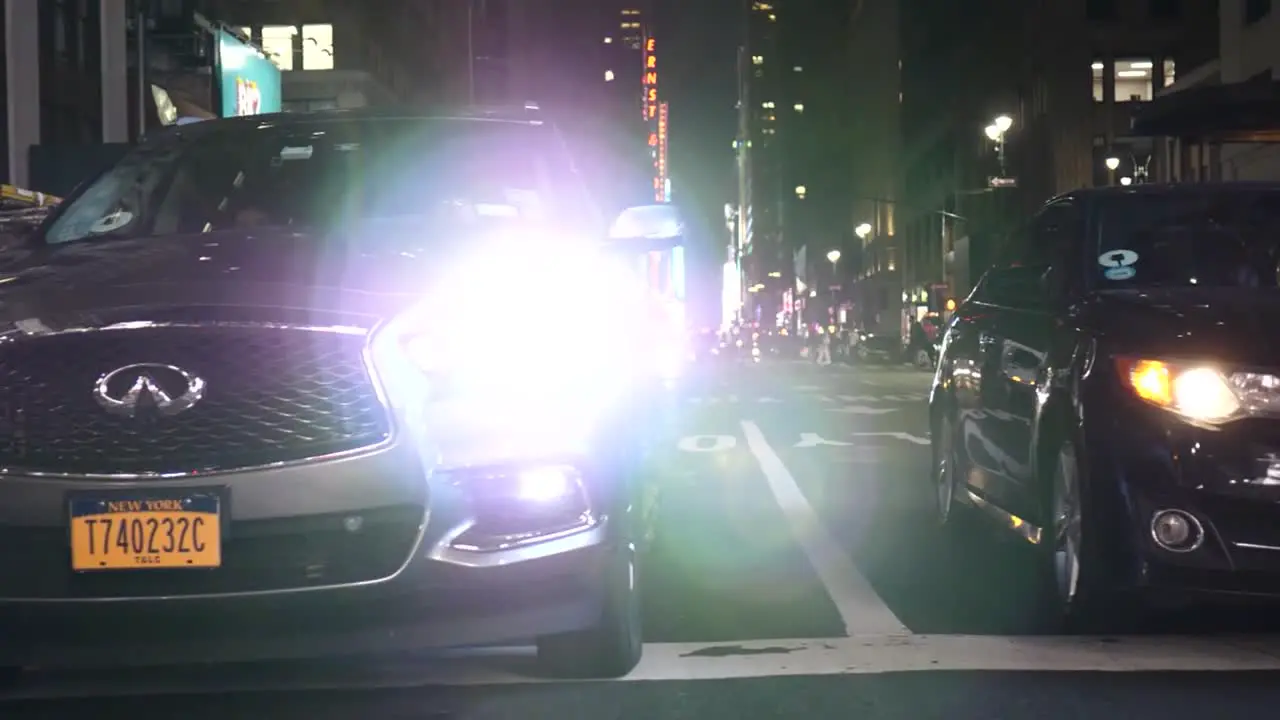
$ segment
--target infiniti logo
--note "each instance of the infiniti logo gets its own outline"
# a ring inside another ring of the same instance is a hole
[[[101,376],[95,384],[93,395],[98,404],[111,414],[130,418],[152,413],[162,416],[173,416],[189,410],[203,398],[206,388],[205,380],[191,373],[171,365],[151,363],[139,363],[118,368]]]

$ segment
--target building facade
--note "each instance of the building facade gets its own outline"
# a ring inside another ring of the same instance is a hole
[[[1156,149],[1150,174],[1156,180],[1172,182],[1215,180],[1280,181],[1280,101],[1276,100],[1280,82],[1280,3],[1264,0],[1221,0],[1219,7],[1219,56],[1178,75],[1175,82],[1158,94],[1145,116],[1154,116],[1156,130],[1150,133]],[[1144,115],[1134,130],[1143,132],[1152,126]]]
[[[439,43],[424,43],[419,34],[443,29],[428,10],[435,4],[398,0],[373,5],[351,1],[291,0],[268,3],[243,0],[54,0],[50,2],[4,1],[5,124],[6,178],[9,183],[62,193],[115,157],[143,132],[161,124],[162,110],[209,118],[220,112],[209,70],[213,43],[198,17],[223,22],[270,53],[283,75],[284,109],[353,106],[445,94],[431,82],[442,74],[421,69],[437,67],[423,49]]]
[[[1005,233],[1053,195],[1079,188],[1132,180],[1149,172],[1155,148],[1151,140],[1131,133],[1132,119],[1177,77],[1178,68],[1193,68],[1216,56],[1218,18],[1216,4],[1173,0],[1075,0],[1070,2],[997,0],[960,4],[929,0],[900,0],[903,7],[903,195],[896,220],[902,247],[902,291],[906,317],[945,310],[949,301],[963,298],[998,251]]]
[[[751,321],[774,323],[776,314],[782,311],[786,295],[793,285],[787,279],[795,273],[793,257],[784,237],[784,215],[788,193],[796,190],[787,187],[779,115],[786,110],[785,78],[792,67],[780,51],[780,9],[777,2],[753,0],[747,6],[744,41],[738,54],[738,136],[734,141],[739,182],[737,247],[734,251],[742,273],[742,288],[746,294],[742,314]]]

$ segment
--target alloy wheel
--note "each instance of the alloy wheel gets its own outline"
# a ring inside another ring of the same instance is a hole
[[[950,518],[955,491],[954,470],[953,434],[950,419],[942,419],[934,440],[935,444],[934,471],[935,497],[937,505],[937,516],[940,524],[946,524]]]
[[[1068,607],[1075,601],[1079,584],[1082,537],[1082,507],[1075,455],[1068,445],[1059,450],[1053,483],[1052,529],[1054,578],[1059,601],[1063,607]]]

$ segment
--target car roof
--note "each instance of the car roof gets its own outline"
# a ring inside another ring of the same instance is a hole
[[[1280,191],[1280,182],[1268,181],[1231,181],[1227,182],[1165,183],[1148,183],[1125,186],[1120,185],[1079,189],[1059,195],[1049,200],[1046,204],[1065,199],[1077,199],[1086,201],[1107,197],[1130,196],[1171,195],[1203,195],[1227,192],[1255,193],[1265,191]]]
[[[345,120],[355,121],[402,120],[483,122],[505,123],[535,127],[549,124],[535,107],[481,106],[424,109],[389,106],[361,108],[269,113],[214,119],[178,126],[171,126],[151,137],[168,136],[172,131],[188,137],[198,137],[206,134],[272,125],[279,127]]]

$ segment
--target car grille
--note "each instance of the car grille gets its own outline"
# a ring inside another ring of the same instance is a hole
[[[205,570],[153,570],[76,573],[72,569],[66,528],[0,527],[0,547],[22,548],[21,552],[0,552],[0,598],[15,600],[173,597],[274,591],[365,582],[389,577],[402,567],[415,546],[424,516],[422,505],[402,505],[359,512],[363,522],[359,530],[351,533],[342,523],[351,513],[276,520],[232,521],[224,537],[221,568]]]
[[[363,335],[265,326],[193,326],[94,331],[31,338],[0,346],[0,467],[19,470],[78,474],[171,473],[235,469],[304,459],[376,445],[389,434],[389,419],[364,361]],[[94,398],[95,382],[104,374],[134,363],[171,365],[203,378],[208,385],[203,399],[186,412],[165,417],[151,411],[127,418],[107,413]]]

